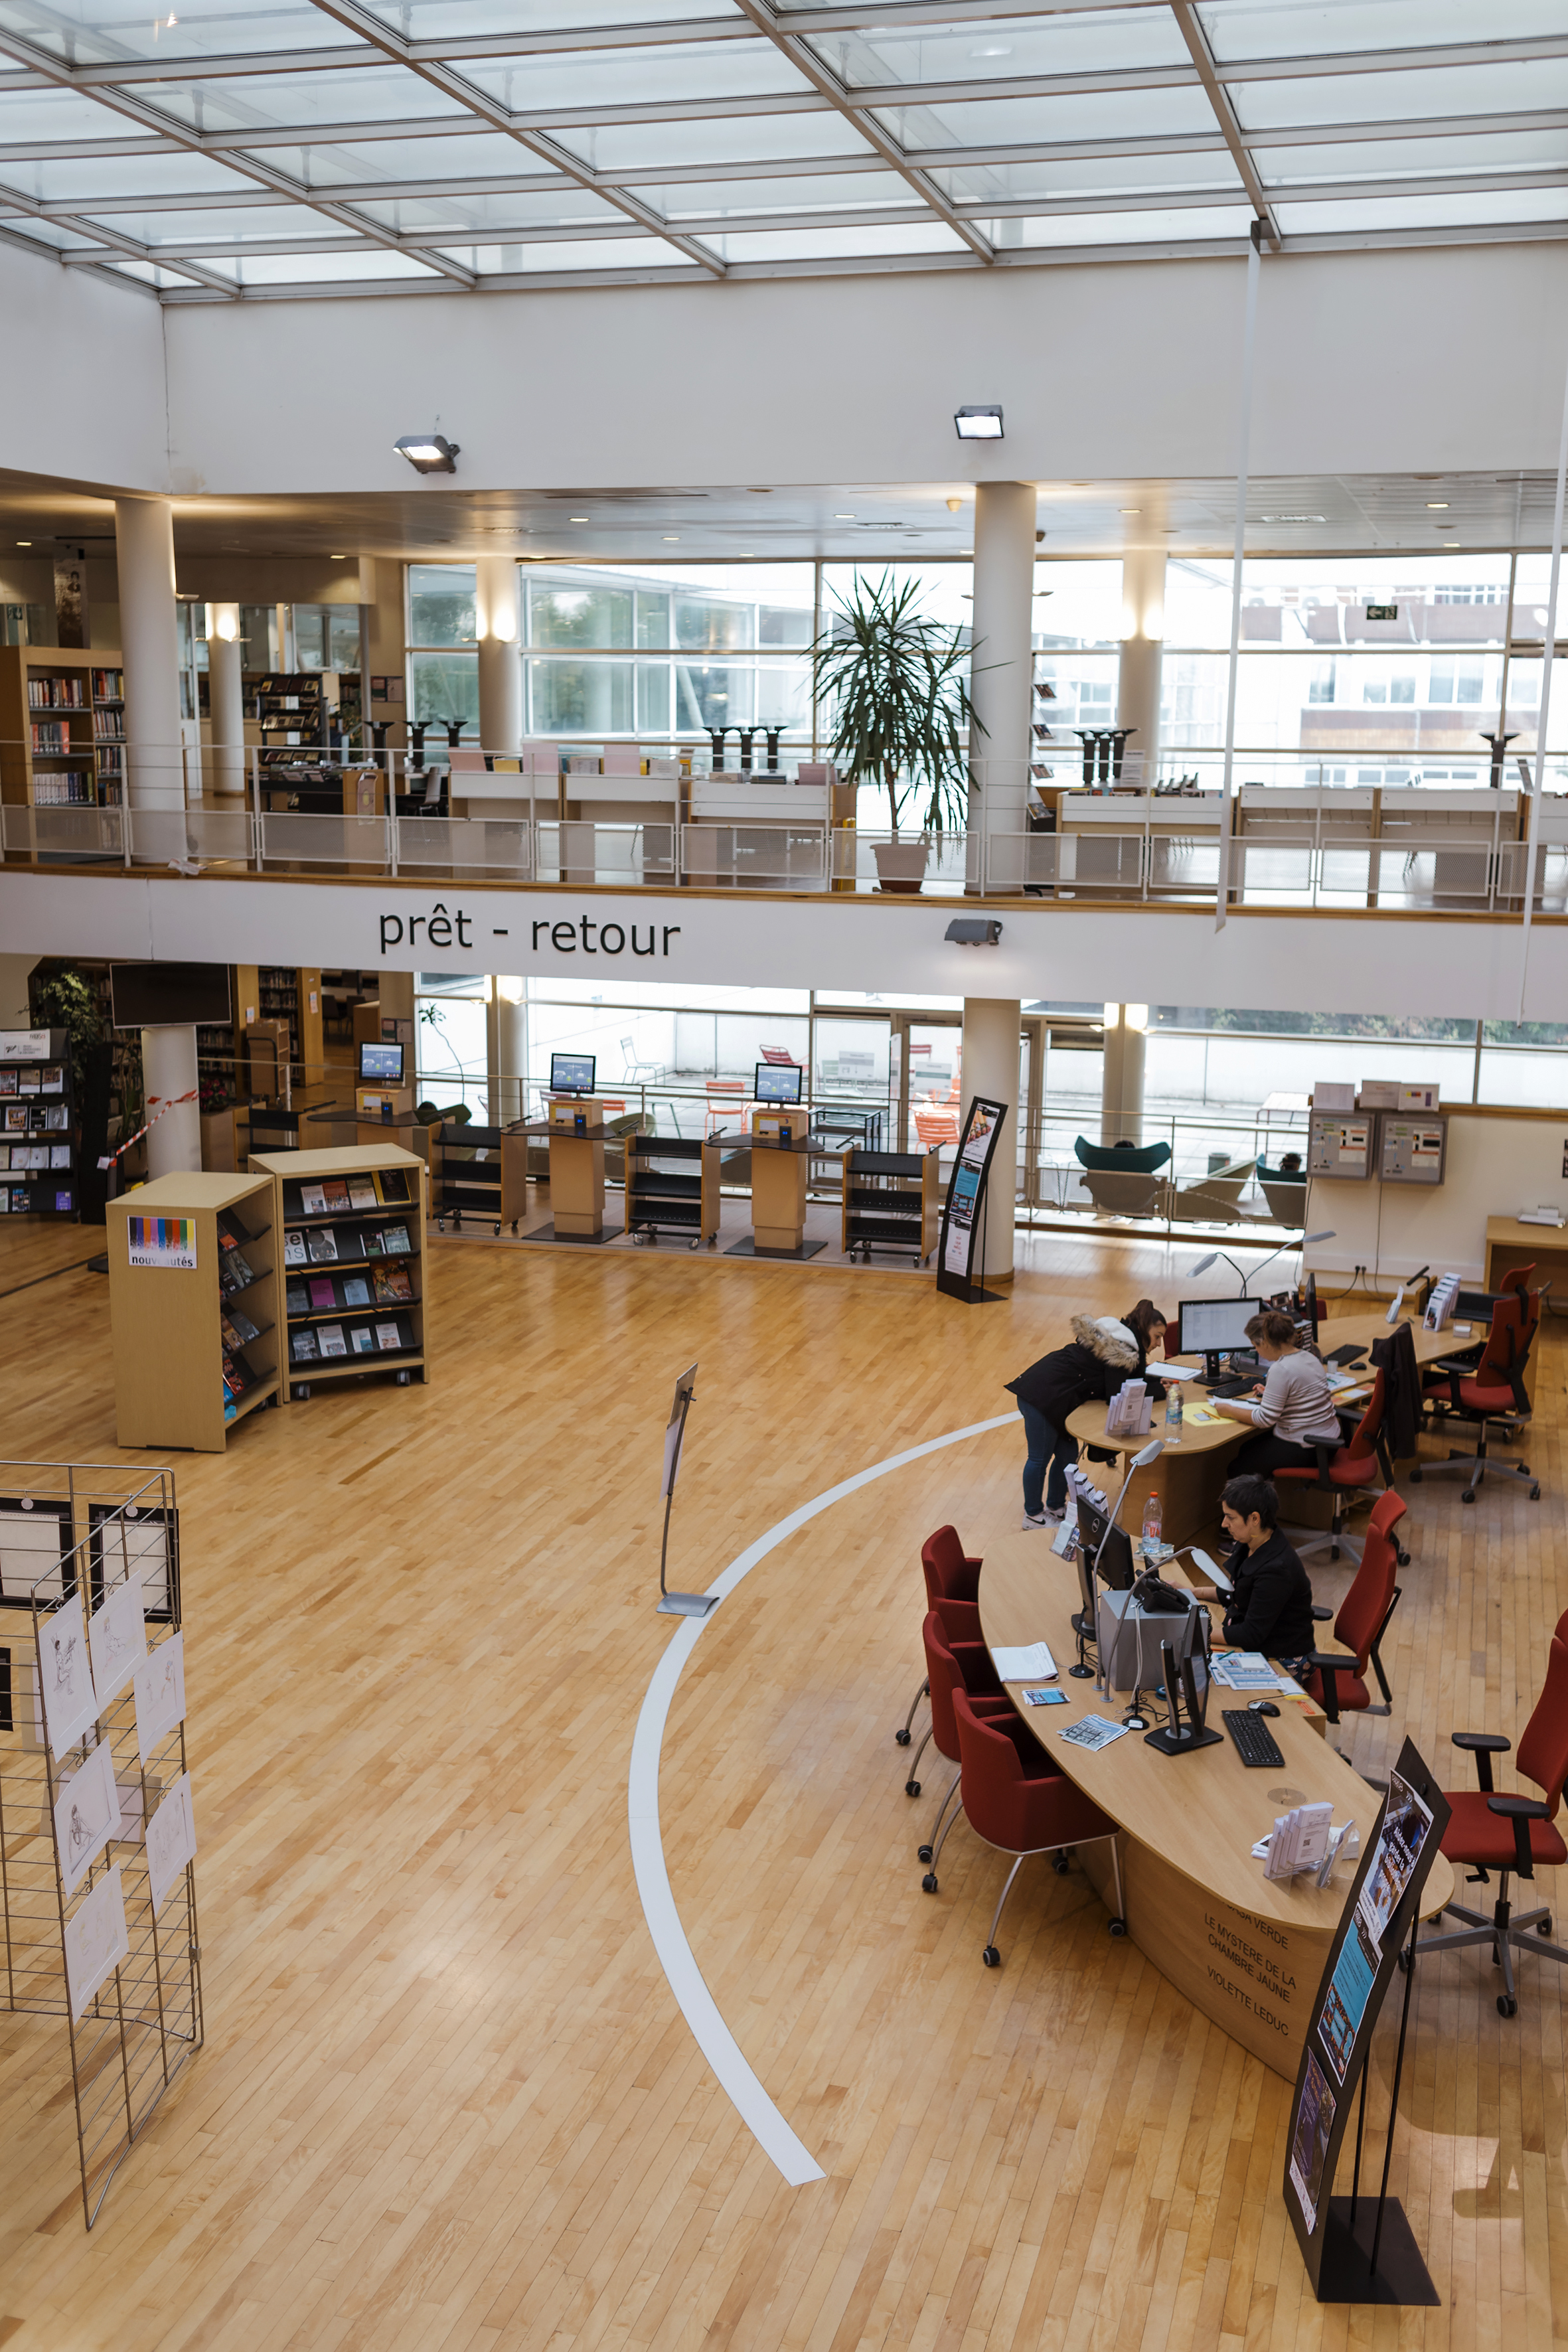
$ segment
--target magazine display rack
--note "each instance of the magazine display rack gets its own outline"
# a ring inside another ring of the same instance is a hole
[[[316,1381],[385,1371],[404,1384],[428,1378],[429,1313],[425,1233],[428,1211],[427,1173],[422,1158],[390,1144],[252,1155],[250,1169],[273,1183],[285,1341],[279,1359],[285,1401],[308,1398]]]
[[[185,1172],[161,1178],[106,1204],[118,1444],[124,1447],[178,1447],[221,1453],[235,1423],[279,1395],[280,1340],[272,1187],[256,1176]]]

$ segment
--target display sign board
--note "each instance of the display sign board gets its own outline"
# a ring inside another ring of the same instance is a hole
[[[132,1216],[128,1219],[128,1263],[131,1267],[194,1270],[197,1267],[195,1220],[180,1218],[165,1219]]]
[[[1352,2234],[1345,2200],[1331,2195],[1339,2153],[1386,1990],[1421,1906],[1420,1897],[1449,1821],[1449,1808],[1415,1745],[1406,1738],[1372,1836],[1363,1843],[1361,1863],[1316,1995],[1300,2068],[1288,2137],[1283,2196],[1318,2300],[1391,2300],[1371,2289],[1367,2251]],[[1363,2191],[1363,2221],[1379,2201]]]
[[[1446,1113],[1411,1118],[1384,1113],[1381,1120],[1380,1169],[1383,1181],[1394,1183],[1436,1186],[1444,1182],[1447,1118]]]
[[[1377,1126],[1375,1114],[1362,1112],[1348,1116],[1313,1111],[1309,1125],[1308,1172],[1312,1177],[1361,1181],[1372,1176],[1373,1143]]]
[[[973,1304],[985,1297],[983,1262],[976,1280],[977,1255],[982,1239],[986,1189],[992,1164],[1009,1110],[1005,1104],[977,1097],[972,1097],[962,1131],[943,1210],[938,1259],[937,1288]]]
[[[0,1029],[0,1061],[47,1061],[50,1057],[51,1031],[46,1030]]]

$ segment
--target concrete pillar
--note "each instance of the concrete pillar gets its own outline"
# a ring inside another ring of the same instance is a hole
[[[183,810],[185,804],[172,501],[166,499],[121,497],[115,499],[116,538],[121,602],[121,628],[125,674],[128,798],[132,809]]]
[[[387,745],[394,751],[406,749],[405,709],[403,700],[406,666],[402,565],[389,558],[361,558],[362,646],[368,671],[363,688],[365,712],[372,720],[388,722]],[[373,698],[370,680],[379,676],[396,687],[397,698]]]
[[[1141,1144],[1144,1097],[1145,1047],[1148,1005],[1108,1003],[1104,1007],[1104,1052],[1102,1079],[1101,1143],[1110,1146],[1125,1139]]]
[[[496,978],[500,1111],[498,1124],[522,1118],[526,1110],[527,1020],[526,982],[521,975],[500,975]]]
[[[209,604],[207,614],[209,704],[214,791],[222,795],[243,795],[246,786],[240,607],[236,603]]]
[[[519,643],[520,580],[518,564],[511,557],[479,557],[477,565],[476,627],[478,641],[479,735],[481,747],[488,751],[514,753],[520,750],[522,733],[522,683]]]
[[[988,832],[1021,833],[1025,830],[1032,678],[1032,611],[1037,495],[1031,484],[1001,482],[979,484],[975,496],[973,625],[974,652],[971,695],[976,724],[971,738],[972,772],[984,782],[981,793],[972,796],[972,825],[983,807]],[[981,877],[973,840],[966,881],[971,889],[980,887]]]
[[[142,1028],[142,1042],[145,1117],[151,1123],[147,1139],[149,1179],[199,1171],[202,1163],[196,1030],[195,1025],[174,1024]],[[162,1110],[170,1102],[178,1107]],[[178,1100],[189,1093],[190,1101]]]
[[[1144,752],[1143,768],[1150,787],[1157,776],[1166,562],[1164,546],[1131,548],[1124,551],[1122,635],[1119,673],[1117,726],[1136,729],[1126,749]]]
[[[975,1095],[1004,1103],[1008,1107],[989,1178],[984,1269],[987,1279],[1010,1279],[1013,1274],[1017,1153],[1017,1108],[1021,1041],[1021,1001],[965,998],[963,1004],[962,1096],[964,1108]]]

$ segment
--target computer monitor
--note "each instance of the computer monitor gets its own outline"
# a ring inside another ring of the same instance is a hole
[[[1124,1591],[1131,1589],[1136,1574],[1131,1541],[1125,1530],[1115,1525],[1107,1516],[1080,1494],[1077,1503],[1078,1521],[1086,1559],[1110,1590]]]
[[[595,1082],[596,1055],[555,1052],[551,1055],[550,1093],[559,1095],[593,1095]]]
[[[802,1102],[803,1067],[797,1065],[781,1065],[763,1062],[755,1065],[753,1092],[757,1103],[766,1105],[795,1106]]]
[[[1182,1302],[1179,1308],[1183,1353],[1204,1353],[1206,1375],[1210,1379],[1218,1378],[1220,1355],[1247,1345],[1246,1325],[1258,1311],[1258,1301],[1243,1298]]]
[[[358,1050],[358,1073],[361,1085],[384,1084],[401,1087],[404,1083],[405,1046],[401,1043],[362,1043]]]

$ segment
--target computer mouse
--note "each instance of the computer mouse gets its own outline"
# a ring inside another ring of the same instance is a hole
[[[1267,1699],[1256,1699],[1248,1704],[1250,1711],[1267,1717],[1279,1717],[1280,1710],[1276,1704]]]

